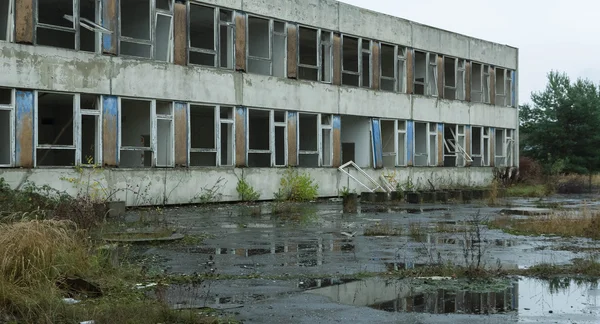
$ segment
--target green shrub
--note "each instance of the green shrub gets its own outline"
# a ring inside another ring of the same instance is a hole
[[[287,169],[280,182],[280,191],[274,195],[277,200],[283,200],[301,202],[311,201],[316,199],[318,195],[318,186],[310,176],[308,173],[300,174],[296,169]]]
[[[238,181],[236,189],[237,192],[241,201],[248,202],[253,202],[259,199],[260,197],[260,193],[256,192],[254,188],[243,178],[242,178],[238,180]]]

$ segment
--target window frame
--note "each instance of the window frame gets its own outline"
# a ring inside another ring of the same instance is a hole
[[[10,90],[11,94],[11,101],[8,105],[6,104],[0,104],[0,111],[8,111],[9,115],[9,128],[10,126],[9,135],[9,148],[10,152],[9,157],[9,164],[0,164],[0,168],[7,168],[15,166],[16,158],[15,145],[16,133],[16,118],[15,114],[16,98],[16,90],[13,88],[4,88]]]
[[[187,1],[186,7],[187,23],[186,21],[187,33],[187,64],[190,66],[197,66],[219,68],[230,70],[235,70],[236,56],[235,58],[236,46],[236,35],[235,20],[238,13],[236,10],[217,7],[202,3]],[[214,28],[213,33],[213,49],[211,50],[201,48],[193,47],[191,43],[191,27],[190,29],[191,14],[192,6],[196,6],[208,8],[213,10],[213,24]],[[222,67],[223,63],[221,59],[221,27],[226,27],[228,33],[231,33],[232,56],[231,61],[226,63],[231,64],[231,68]],[[199,64],[190,62],[190,52],[213,55],[213,66]],[[221,10],[231,12],[232,21],[220,21]]]
[[[231,167],[235,166],[236,161],[235,157],[236,143],[235,139],[236,131],[234,118],[235,114],[235,107],[228,105],[218,105],[194,102],[194,103],[186,103],[187,117],[187,125],[188,129],[187,136],[188,161],[191,161],[191,153],[216,153],[215,162],[216,162],[214,166],[189,166],[195,168],[218,167]],[[213,107],[214,139],[214,148],[209,149],[207,148],[193,148],[191,138],[192,131],[191,118],[191,106]],[[231,151],[232,155],[232,164],[223,164],[221,157],[223,148],[221,144],[221,126],[224,124],[231,125],[232,129]],[[221,109],[230,109],[232,118],[221,118]]]
[[[317,80],[302,78],[298,75],[298,80],[311,81],[315,81],[323,83],[330,84],[333,82],[333,38],[334,36],[332,31],[325,30],[321,28],[317,28],[303,25],[298,25],[296,33],[297,35],[297,51],[296,64],[299,69],[309,69],[317,71]],[[316,31],[316,65],[301,63],[300,30],[302,29],[308,29]],[[325,80],[323,61],[324,58],[322,54],[324,48],[328,48],[328,56],[330,68],[329,69],[329,80]],[[323,35],[329,34],[329,42],[323,42]]]
[[[269,62],[269,74],[266,76],[274,76],[274,54],[275,40],[276,36],[284,38],[284,51],[283,49],[284,56],[282,61],[283,63],[283,76],[275,76],[278,77],[287,77],[287,58],[288,54],[287,47],[288,42],[287,31],[288,25],[286,21],[275,19],[253,14],[247,14],[245,17],[246,21],[247,31],[245,36],[246,38],[246,61],[248,73],[263,75],[259,73],[249,71],[249,65],[251,60],[265,62]],[[252,56],[250,53],[250,19],[252,18],[265,20],[268,22],[269,44],[269,57],[267,58],[256,56]],[[282,23],[284,28],[284,32],[277,32],[275,29],[275,23]]]

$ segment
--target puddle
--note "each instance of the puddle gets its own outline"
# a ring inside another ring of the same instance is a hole
[[[393,312],[441,314],[488,314],[509,313],[516,314],[521,321],[538,320],[547,321],[562,320],[565,316],[573,319],[581,316],[580,322],[586,322],[587,318],[600,315],[600,290],[597,282],[592,283],[566,279],[547,281],[528,278],[521,278],[517,280],[498,279],[482,283],[476,283],[459,280],[415,279],[393,279],[372,278],[360,281],[325,280],[311,286],[307,293],[324,296],[338,303]]]

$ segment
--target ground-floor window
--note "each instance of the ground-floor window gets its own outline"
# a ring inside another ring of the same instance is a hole
[[[513,156],[514,148],[514,130],[510,129],[495,129],[495,167],[509,167],[514,166],[514,160]]]
[[[383,165],[387,168],[392,168],[398,166],[406,166],[406,147],[407,143],[406,132],[406,121],[402,120],[381,120],[382,152],[383,150]]]
[[[444,167],[464,167],[467,162],[472,162],[470,156],[465,149],[466,147],[465,125],[445,124],[444,127]]]
[[[14,127],[15,123],[14,118],[14,90],[12,89],[0,88],[0,167],[9,167],[13,165],[14,161]]]
[[[471,145],[472,159],[472,166],[479,167],[490,166],[490,135],[491,127],[485,127],[473,126],[472,129]]]
[[[249,109],[247,122],[248,130],[246,139],[247,143],[248,153],[247,163],[249,167],[257,167],[286,166],[288,158],[287,145],[287,112],[283,111],[279,111],[255,109]]]
[[[189,109],[190,137],[190,166],[214,167],[217,166],[233,166],[235,153],[234,148],[235,139],[233,115],[234,117],[233,107],[229,106],[220,106],[191,104]]]
[[[437,166],[438,160],[438,129],[437,123],[415,122],[414,131],[414,166]]]

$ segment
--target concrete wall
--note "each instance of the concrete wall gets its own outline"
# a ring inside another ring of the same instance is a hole
[[[89,192],[96,195],[112,196],[112,199],[126,201],[129,206],[199,203],[201,195],[211,188],[218,188],[219,200],[225,202],[238,200],[236,189],[238,179],[242,177],[260,193],[263,200],[271,200],[279,188],[279,181],[286,170],[273,168],[252,168],[248,169],[226,168],[178,169],[85,169],[80,173],[70,168],[58,169],[0,169],[0,178],[4,178],[12,188],[19,188],[27,181],[34,183],[38,186],[49,185],[58,190],[74,195],[80,192]],[[397,179],[401,184],[410,180],[419,188],[429,188],[428,179],[438,188],[465,186],[481,186],[489,184],[493,179],[492,168],[396,168]],[[334,168],[299,168],[299,172],[308,172],[319,186],[319,196],[324,197],[335,197],[344,186],[359,192],[366,191],[359,184]],[[378,179],[383,173],[392,170],[365,170],[373,179]],[[350,173],[365,182],[355,170]],[[70,182],[66,179],[76,179]]]
[[[362,116],[420,120],[482,125],[513,129],[517,127],[517,110],[513,108],[446,100],[400,93],[382,92],[358,88],[339,87],[321,83],[294,80],[201,67],[185,67],[164,63],[94,55],[55,48],[4,43],[0,53],[0,65],[4,67],[0,78],[0,85],[8,87],[113,95],[131,97],[246,106],[253,107]]]

